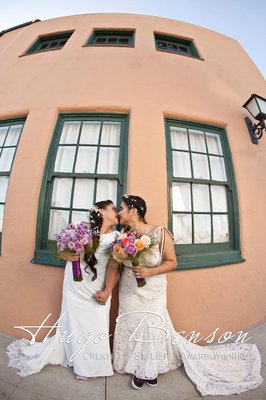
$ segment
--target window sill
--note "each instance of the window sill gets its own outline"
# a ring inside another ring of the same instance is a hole
[[[187,54],[179,52],[172,51],[156,48],[157,51],[161,52],[170,53],[168,54],[173,54],[181,56],[183,56],[199,60],[204,61],[206,60],[199,56],[190,55],[192,54]]]
[[[177,270],[182,270],[203,268],[207,268],[228,265],[232,264],[245,262],[246,260],[242,258],[239,250],[230,250],[232,251],[227,251],[211,253],[181,254],[176,253],[177,259]]]
[[[44,250],[39,250],[35,252],[35,254],[34,258],[31,259],[31,263],[36,264],[44,265],[48,266],[59,267],[65,267],[66,263],[66,261],[58,258],[57,260],[56,256],[53,256],[52,253]]]
[[[125,47],[134,48],[134,45],[130,44],[131,45],[127,45],[111,44],[84,44],[86,45],[82,45],[82,47]]]

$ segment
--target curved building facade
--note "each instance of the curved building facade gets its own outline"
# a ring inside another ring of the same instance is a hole
[[[236,40],[201,27],[166,18],[129,14],[102,13],[78,15],[39,21],[4,32],[0,37],[0,200],[1,244],[0,269],[1,314],[0,331],[13,336],[23,337],[25,333],[14,326],[39,325],[50,312],[49,326],[58,319],[61,304],[64,263],[55,258],[52,248],[54,234],[73,219],[87,219],[87,210],[94,201],[110,198],[119,206],[121,194],[128,193],[140,195],[147,201],[149,222],[166,225],[174,233],[177,258],[177,270],[168,274],[168,308],[176,329],[188,332],[193,330],[206,337],[217,328],[216,338],[225,331],[237,332],[265,321],[265,287],[264,234],[266,227],[264,208],[266,189],[266,144],[263,138],[257,146],[251,142],[244,119],[246,114],[242,106],[252,92],[266,96],[265,80],[254,63]],[[117,312],[117,287],[112,306],[112,330]],[[47,332],[44,328],[38,336],[41,340]]]

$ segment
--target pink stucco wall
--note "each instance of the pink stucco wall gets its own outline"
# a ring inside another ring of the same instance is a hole
[[[265,288],[266,274],[264,250],[265,243],[266,221],[264,208],[266,195],[266,137],[256,146],[251,143],[244,120],[246,113],[242,105],[253,92],[266,97],[265,80],[256,66],[237,41],[207,29],[170,19],[132,14],[103,14],[78,15],[46,20],[5,34],[0,40],[0,119],[28,115],[14,162],[7,195],[3,229],[2,252],[0,259],[0,316],[0,331],[15,336],[24,336],[23,332],[13,328],[19,325],[38,325],[51,312],[50,323],[56,320],[60,310],[64,269],[60,268],[31,264],[34,253],[38,202],[43,172],[48,149],[59,112],[114,112],[130,114],[129,137],[128,193],[138,194],[146,199],[148,206],[148,220],[153,223],[167,225],[167,183],[164,116],[188,119],[219,125],[226,128],[233,159],[237,185],[240,219],[240,235],[243,263],[195,270],[177,271],[168,274],[168,307],[176,330],[195,330],[206,336],[219,326],[220,333],[248,328],[266,320],[266,303]],[[83,47],[94,28],[136,29],[135,47]],[[155,50],[153,31],[194,39],[203,60]],[[62,50],[21,56],[34,42],[38,35],[76,30]],[[115,294],[112,310],[112,328],[117,310],[117,300]],[[38,338],[45,336],[43,331]]]

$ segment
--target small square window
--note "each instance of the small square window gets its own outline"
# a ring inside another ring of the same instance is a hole
[[[38,39],[33,45],[26,53],[29,54],[42,51],[57,50],[63,48],[72,34],[74,32],[68,32],[62,34],[45,36],[43,37],[39,37]]]
[[[87,43],[87,45],[100,45],[109,46],[134,47],[134,31],[101,30],[94,30],[92,34]]]
[[[154,34],[155,38],[155,42],[157,50],[161,50],[180,54],[194,56],[192,57],[200,58],[200,57],[194,44],[192,40],[185,39],[172,36],[168,36],[159,34]]]

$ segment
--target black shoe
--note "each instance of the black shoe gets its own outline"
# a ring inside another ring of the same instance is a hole
[[[135,389],[141,389],[143,385],[144,381],[143,379],[138,378],[135,376],[133,376],[133,378],[131,382],[132,387]]]
[[[157,386],[158,385],[158,381],[156,377],[155,379],[151,380],[145,380],[147,379],[144,380],[146,384],[153,387],[153,386]]]

